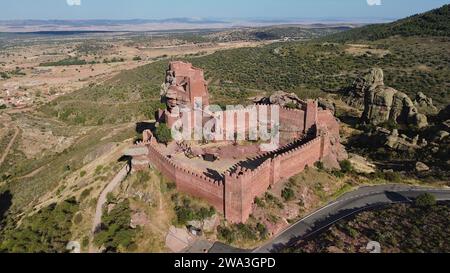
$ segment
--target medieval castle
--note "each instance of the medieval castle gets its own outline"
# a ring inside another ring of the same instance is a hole
[[[279,107],[277,118],[279,118],[279,130],[283,140],[282,145],[270,151],[255,151],[238,145],[228,140],[221,140],[222,144],[227,143],[232,150],[233,158],[238,159],[225,171],[214,171],[215,175],[211,175],[211,170],[195,168],[178,160],[173,149],[168,149],[166,145],[159,144],[150,130],[145,130],[143,134],[143,141],[138,143],[126,153],[132,157],[132,167],[135,171],[153,166],[169,179],[175,182],[178,190],[207,201],[223,214],[228,221],[235,223],[246,222],[251,214],[255,197],[263,195],[271,186],[300,173],[306,168],[320,161],[331,167],[338,167],[338,162],[346,157],[346,151],[340,143],[339,131],[340,127],[339,122],[329,110],[319,108],[315,100],[302,101],[296,109]],[[193,67],[191,63],[177,62],[171,62],[166,73],[166,80],[162,87],[161,96],[167,107],[157,112],[157,124],[166,123],[170,128],[187,113],[192,113],[182,109],[196,109],[196,100],[200,98],[203,105],[199,111],[203,111],[209,104],[208,86],[201,69]],[[241,120],[242,130],[249,131],[252,125],[251,114],[246,110],[233,110],[219,120],[223,128],[231,125],[225,116],[233,117],[232,126],[237,129],[237,120]],[[270,121],[272,105],[263,105],[259,104],[254,106],[258,113],[255,119],[259,120],[262,110],[266,111]],[[198,124],[202,125],[214,118],[212,114],[203,114]],[[187,144],[181,143],[176,143],[181,150],[185,151]],[[202,156],[202,150],[195,155]],[[192,122],[192,126],[196,127],[196,122]]]

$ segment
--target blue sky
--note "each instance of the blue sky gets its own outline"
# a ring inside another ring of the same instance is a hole
[[[152,19],[183,17],[222,18],[255,18],[280,19],[284,18],[299,19],[353,19],[357,18],[374,19],[392,19],[405,17],[416,13],[423,12],[450,3],[450,0],[0,0],[0,20],[23,19]],[[381,5],[375,4],[381,1]],[[373,5],[368,5],[370,1]]]

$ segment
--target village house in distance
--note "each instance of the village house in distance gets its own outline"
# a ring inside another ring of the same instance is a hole
[[[271,151],[264,151],[260,142],[252,140],[174,141],[167,144],[158,143],[151,130],[144,130],[143,140],[127,151],[126,155],[132,156],[132,170],[141,170],[153,166],[169,179],[175,182],[178,190],[205,200],[215,207],[230,222],[235,223],[246,222],[252,212],[255,197],[263,195],[270,186],[286,180],[319,161],[330,167],[339,167],[338,162],[346,158],[347,154],[340,142],[339,130],[341,125],[329,110],[321,109],[316,100],[298,101],[296,107],[279,107],[279,146]],[[196,109],[195,98],[201,98],[203,111],[209,104],[208,86],[202,70],[194,67],[189,63],[175,61],[170,63],[169,68],[166,72],[166,79],[161,92],[162,101],[168,106],[157,113],[157,126],[164,123],[170,128],[187,114],[196,111],[180,111],[180,109]],[[246,110],[233,110],[227,113],[219,121],[224,129],[234,123],[234,129],[238,130],[237,119],[244,120],[241,130],[248,132],[253,126],[251,114]],[[270,104],[258,104],[253,107],[258,110],[256,126],[261,126],[260,113],[266,111],[270,121],[272,108]],[[213,115],[203,114],[200,126],[214,119]],[[234,122],[227,122],[225,116],[234,116]]]

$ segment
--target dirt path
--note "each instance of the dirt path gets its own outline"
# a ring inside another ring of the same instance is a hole
[[[19,128],[17,127],[15,127],[15,132],[13,137],[12,137],[5,150],[4,153],[0,159],[0,165],[2,165],[10,151],[19,133]]]
[[[125,165],[119,172],[111,181],[102,192],[99,197],[97,203],[96,210],[93,221],[92,228],[92,233],[94,233],[97,228],[101,223],[101,220],[103,211],[103,207],[107,200],[107,195],[111,192],[127,177],[128,173],[128,165]]]

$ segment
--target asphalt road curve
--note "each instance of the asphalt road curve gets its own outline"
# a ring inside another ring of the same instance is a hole
[[[385,205],[408,202],[420,195],[424,193],[429,193],[434,195],[438,201],[446,201],[450,200],[450,189],[435,189],[404,185],[378,185],[374,186],[362,187],[355,191],[346,194],[331,203],[292,225],[277,236],[252,252],[257,253],[275,253],[295,242],[309,237],[332,225],[342,219],[368,209]]]

